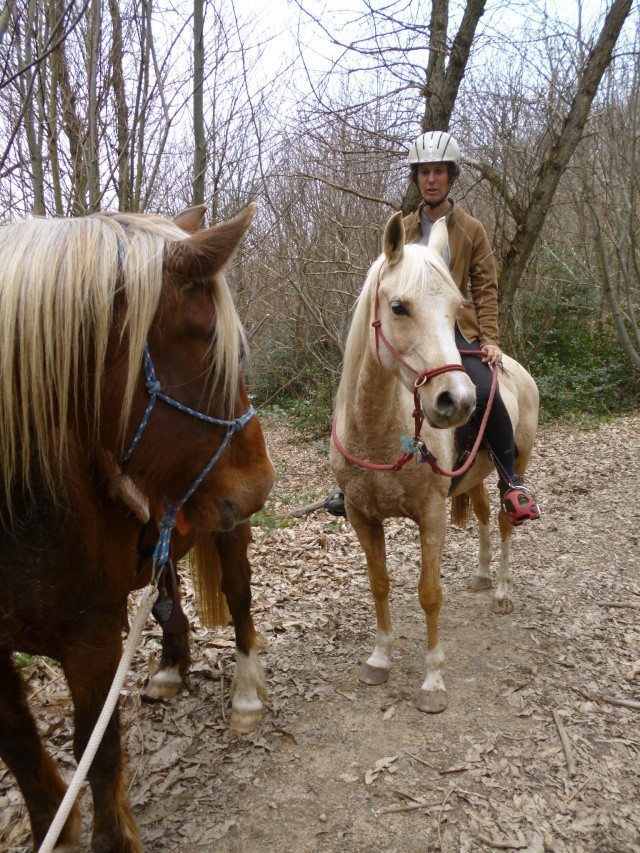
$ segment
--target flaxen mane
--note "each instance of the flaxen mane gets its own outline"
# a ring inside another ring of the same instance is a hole
[[[184,239],[188,235],[169,220],[151,215],[102,213],[83,218],[26,220],[0,227],[0,397],[4,402],[0,414],[0,453],[5,501],[10,504],[11,489],[18,479],[28,488],[34,458],[51,486],[55,471],[64,457],[66,441],[65,427],[77,401],[78,384],[82,383],[97,427],[100,415],[100,391],[116,293],[124,293],[126,306],[120,334],[130,342],[122,424],[128,419],[134,386],[139,376],[144,343],[159,303],[163,284],[163,257],[166,242]],[[210,369],[225,376],[225,392],[238,387],[239,322],[228,288],[214,285],[217,328],[212,344]]]

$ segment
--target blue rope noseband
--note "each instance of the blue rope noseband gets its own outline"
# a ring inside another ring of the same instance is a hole
[[[162,393],[160,382],[157,380],[148,346],[145,342],[143,357],[146,385],[150,398],[138,428],[123,458],[123,464],[129,461],[147,426],[154,406],[158,399],[182,412],[207,423],[227,427],[227,431],[218,449],[179,502],[172,506],[168,507],[160,523],[160,534],[153,556],[154,569],[163,567],[168,561],[172,534],[179,511],[202,483],[221,456],[234,434],[242,429],[256,413],[252,405],[241,417],[230,420],[216,418],[193,409]]]

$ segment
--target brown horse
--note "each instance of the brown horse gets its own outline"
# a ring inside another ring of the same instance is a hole
[[[442,258],[448,241],[444,219],[434,224],[428,247],[405,244],[401,213],[389,219],[383,238],[383,254],[374,262],[358,300],[346,346],[343,371],[336,402],[331,462],[337,480],[344,493],[347,513],[365,553],[377,619],[376,648],[359,672],[360,681],[372,685],[387,682],[393,639],[389,609],[389,579],[385,555],[384,519],[401,516],[417,522],[423,560],[418,590],[427,625],[426,675],[416,703],[421,711],[440,712],[448,705],[443,678],[444,654],[437,632],[442,599],[440,568],[445,540],[447,496],[453,497],[452,518],[461,523],[465,504],[470,500],[478,519],[480,532],[479,571],[472,585],[478,589],[490,587],[489,501],[483,480],[495,471],[484,449],[464,475],[450,480],[428,462],[451,474],[458,454],[453,429],[466,423],[475,405],[475,388],[463,370],[455,342],[454,323],[462,298]],[[499,378],[501,393],[513,423],[518,451],[517,474],[523,474],[532,450],[538,415],[538,392],[532,377],[516,362],[505,355]],[[495,613],[510,613],[509,549],[513,525],[501,509],[499,519],[502,546],[497,585],[491,608]],[[412,430],[412,418],[416,423],[413,440],[402,443],[402,434]]]
[[[0,228],[0,454],[4,463],[0,492],[0,756],[15,775],[29,811],[35,847],[39,846],[67,788],[40,740],[11,656],[15,650],[52,656],[61,663],[74,705],[74,754],[79,760],[102,708],[121,655],[121,625],[128,594],[136,584],[140,519],[123,498],[119,469],[147,499],[150,519],[162,529],[153,562],[161,571],[173,527],[228,534],[262,506],[275,479],[260,426],[254,415],[241,379],[242,331],[223,272],[254,216],[254,205],[232,220],[192,234],[203,210],[191,211],[180,223],[149,215],[101,214],[70,220],[28,220]],[[93,851],[127,853],[143,849],[128,805],[117,710],[112,716],[88,774],[94,803]],[[77,841],[81,818],[75,806],[60,835],[59,844]]]

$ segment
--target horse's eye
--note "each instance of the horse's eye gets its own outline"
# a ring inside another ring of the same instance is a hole
[[[391,303],[391,308],[393,312],[396,316],[408,316],[409,313],[404,303],[400,300],[396,300]]]

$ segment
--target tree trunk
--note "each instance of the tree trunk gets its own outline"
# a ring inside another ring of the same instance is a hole
[[[112,84],[117,126],[118,153],[117,166],[117,189],[119,210],[126,211],[131,209],[130,189],[131,185],[129,168],[130,148],[129,115],[123,70],[123,46],[121,13],[117,0],[108,0],[113,32],[113,38],[111,48],[111,60]]]
[[[29,151],[31,179],[33,194],[32,213],[37,216],[46,214],[44,194],[44,175],[43,166],[41,124],[39,120],[39,108],[42,92],[35,84],[35,70],[30,66],[34,59],[39,53],[38,34],[40,30],[38,12],[36,4],[33,0],[28,5],[28,25],[25,29],[25,38],[24,43],[25,51],[24,56],[26,68],[24,79],[20,81],[22,92],[22,99],[26,107],[24,118],[24,122]]]
[[[192,204],[196,205],[204,203],[207,156],[204,122],[203,99],[204,73],[204,65],[203,0],[194,0],[194,83],[193,106],[194,136],[195,145],[194,158]]]
[[[423,132],[434,130],[448,130],[452,113],[469,57],[473,40],[479,21],[485,10],[486,0],[467,0],[462,21],[450,50],[448,46],[447,33],[449,18],[449,0],[433,0],[430,24],[429,59],[426,71],[426,78],[422,93],[425,99],[425,110],[421,124]],[[403,197],[401,208],[405,215],[418,207],[421,201],[421,197],[416,187],[412,183]]]
[[[614,47],[631,9],[632,0],[614,0],[605,20],[601,33],[579,77],[577,90],[561,131],[538,170],[530,202],[524,211],[521,219],[516,222],[516,234],[501,257],[499,281],[500,293],[500,327],[506,337],[511,327],[511,316],[514,298],[519,284],[544,223],[546,215],[562,175],[580,140],[602,77],[612,58]]]
[[[87,123],[87,176],[89,196],[89,211],[93,212],[98,210],[100,206],[100,187],[98,137],[98,128],[99,110],[97,78],[100,59],[100,42],[102,11],[101,0],[91,0],[91,6],[90,21],[87,36],[88,57],[87,62],[88,66],[87,71],[89,89]]]

